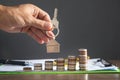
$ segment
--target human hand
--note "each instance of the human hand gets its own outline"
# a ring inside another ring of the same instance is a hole
[[[26,33],[34,38],[37,42],[41,44],[49,42],[50,39],[54,39],[55,36],[53,32],[52,31],[52,25],[50,17],[46,12],[36,6],[32,4],[20,4],[22,5],[14,6],[4,6],[0,5],[0,29],[7,32],[13,33],[17,33],[21,32]],[[52,37],[49,37],[50,35]],[[47,35],[46,33],[47,30]],[[49,36],[47,36],[48,34]]]

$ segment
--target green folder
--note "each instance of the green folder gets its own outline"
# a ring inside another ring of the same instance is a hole
[[[22,71],[18,71],[8,72],[4,71],[6,72],[0,72],[0,75],[7,74],[120,74],[120,69],[118,70],[114,71],[116,70],[103,70],[89,71],[36,71],[38,72],[34,71],[27,71],[29,72],[25,71],[27,72]]]

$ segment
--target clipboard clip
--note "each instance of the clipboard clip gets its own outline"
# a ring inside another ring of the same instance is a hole
[[[108,62],[101,58],[97,60],[97,62],[101,62],[104,66],[104,67],[108,67],[112,66],[112,64]]]

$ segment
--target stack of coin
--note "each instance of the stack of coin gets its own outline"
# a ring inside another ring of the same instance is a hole
[[[27,67],[23,67],[23,71],[32,71],[32,67],[26,66]]]
[[[57,64],[57,70],[60,71],[64,71],[64,68],[65,62],[64,58],[59,58],[56,60]]]
[[[80,70],[87,70],[87,64],[88,60],[87,55],[87,49],[79,49],[80,54],[79,57],[79,66]]]
[[[41,71],[42,69],[42,64],[40,63],[35,63],[34,66],[34,70],[37,71]]]
[[[75,71],[76,69],[76,56],[68,56],[68,70],[71,71]]]
[[[45,70],[53,70],[53,61],[45,61]]]

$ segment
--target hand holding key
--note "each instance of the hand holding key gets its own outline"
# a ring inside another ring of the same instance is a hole
[[[54,39],[55,36],[53,32],[52,31],[52,25],[50,17],[48,13],[36,6],[32,4],[19,4],[21,5],[12,6],[8,6],[0,5],[0,30],[1,30],[11,33],[27,33],[29,35],[39,43],[41,44],[49,42],[49,40]],[[45,34],[47,33],[44,31],[48,31],[48,33],[47,34],[51,36],[50,37]]]

